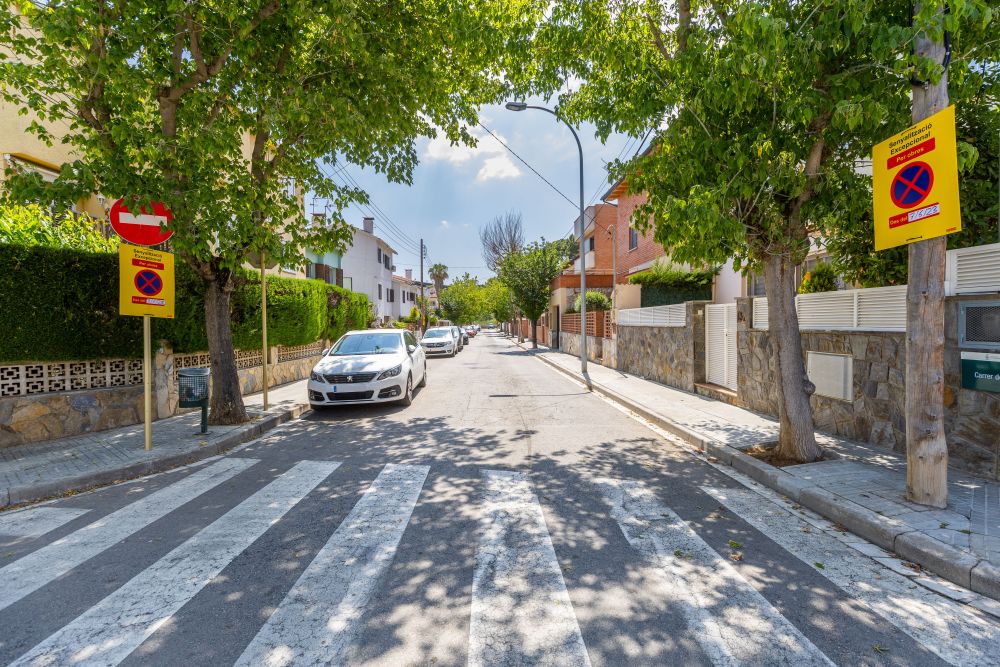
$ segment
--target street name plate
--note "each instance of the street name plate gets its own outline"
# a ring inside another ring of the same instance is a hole
[[[1000,393],[1000,354],[995,353],[961,352],[962,388]]]

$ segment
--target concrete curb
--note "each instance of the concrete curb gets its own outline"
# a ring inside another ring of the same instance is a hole
[[[0,509],[10,506],[44,499],[75,491],[82,491],[112,484],[118,481],[159,473],[222,454],[241,444],[255,439],[279,425],[298,417],[310,409],[308,404],[297,404],[277,412],[270,412],[261,419],[231,432],[208,445],[185,452],[151,460],[64,478],[59,480],[28,485],[10,487],[0,491]]]
[[[675,423],[639,404],[591,380],[589,384],[592,389],[625,407],[697,448],[706,455],[710,456],[789,498],[875,544],[923,567],[949,581],[993,599],[1000,600],[1000,566],[953,547],[892,518],[881,515],[746,454],[738,449],[716,441]],[[540,355],[534,355],[546,364],[578,382],[583,381],[581,376]]]

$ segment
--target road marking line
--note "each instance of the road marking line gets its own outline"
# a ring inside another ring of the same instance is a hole
[[[996,650],[1000,643],[1000,627],[988,622],[963,606],[916,585],[909,579],[879,564],[813,527],[786,510],[769,502],[763,502],[759,494],[746,489],[702,487],[704,491],[801,561],[812,567],[821,562],[824,568],[815,570],[836,586],[949,663],[957,665],[996,665]]]
[[[468,664],[472,667],[500,665],[555,665],[590,666],[589,658],[540,506],[524,474],[504,471],[482,471],[487,487],[481,537],[476,557],[473,583]]]
[[[652,491],[640,482],[608,479],[595,481],[612,508],[611,512],[629,543],[646,558],[660,567],[667,579],[660,586],[665,599],[677,599],[694,637],[715,665],[761,664],[776,665],[830,665],[834,664],[813,643],[785,618],[723,558],[672,510],[660,502]]]
[[[237,556],[248,547],[339,466],[337,462],[302,461],[232,509],[15,661],[12,665],[116,665],[123,660],[214,578]]]
[[[429,470],[428,466],[388,464],[319,552],[236,662],[237,666],[265,666],[346,664],[348,650],[361,628],[360,620],[383,575],[391,564],[396,550],[414,509]]]
[[[94,522],[0,569],[0,579],[4,584],[0,591],[0,611],[161,518],[167,514],[257,463],[258,459],[242,458],[227,458],[189,475]]]
[[[31,509],[21,510],[0,515],[0,535],[6,535],[25,539],[39,537],[87,513],[90,509],[78,508],[46,507],[37,507]]]

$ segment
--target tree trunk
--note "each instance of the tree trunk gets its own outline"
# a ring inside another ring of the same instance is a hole
[[[807,378],[803,359],[800,330],[795,305],[795,267],[785,255],[769,255],[765,263],[765,283],[767,296],[769,331],[773,357],[776,362],[776,382],[780,431],[777,455],[802,462],[816,461],[820,456],[820,450],[815,439],[814,426],[809,397],[815,388]]]
[[[249,420],[242,397],[236,363],[230,319],[230,302],[232,290],[232,278],[227,273],[225,278],[217,277],[211,280],[205,279],[205,310],[206,330],[211,361],[212,391],[210,405],[210,423],[216,425],[239,424]]]
[[[907,498],[915,502],[941,508],[947,506],[947,445],[944,429],[944,281],[947,244],[946,236],[910,244],[907,302],[905,405],[907,453]],[[912,86],[912,122],[916,123],[948,107],[948,84],[946,70],[938,84]],[[919,35],[914,44],[915,53],[942,63],[945,50],[943,44],[931,42],[925,35]]]
[[[538,349],[537,340],[537,334],[538,318],[532,320],[532,334],[531,332],[532,340],[532,349]]]

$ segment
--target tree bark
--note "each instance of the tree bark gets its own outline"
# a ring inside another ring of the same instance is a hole
[[[909,269],[907,293],[907,311],[905,401],[907,456],[907,498],[914,502],[941,508],[947,506],[947,445],[944,429],[944,285],[947,239],[943,236],[910,244],[908,249]],[[914,85],[912,91],[912,122],[916,123],[946,108],[949,100],[946,70],[938,84]],[[945,51],[943,44],[930,41],[925,35],[919,35],[914,43],[915,54],[942,62]]]
[[[532,320],[532,349],[538,349],[537,340],[537,334],[538,318]]]
[[[807,377],[803,359],[800,330],[795,305],[795,268],[786,255],[769,255],[765,263],[765,283],[767,296],[769,331],[773,357],[776,362],[776,381],[780,430],[777,454],[781,457],[809,463],[820,458],[820,450],[816,442],[809,396],[814,391],[814,387]]]
[[[239,424],[249,420],[243,401],[236,363],[230,319],[230,301],[233,288],[232,279],[228,272],[223,276],[217,276],[212,279],[205,279],[205,310],[206,330],[211,361],[212,390],[210,404],[210,423],[216,425]],[[266,354],[266,350],[262,350],[262,354]]]

